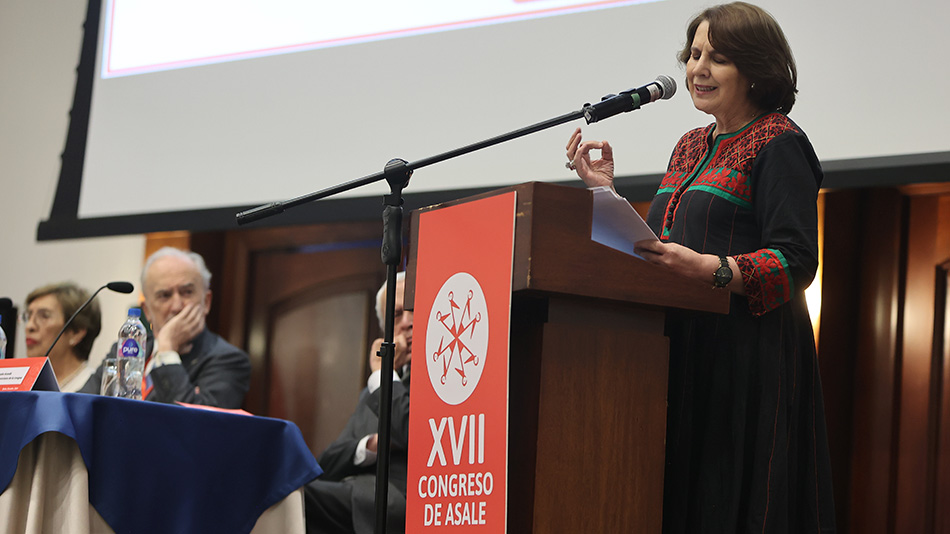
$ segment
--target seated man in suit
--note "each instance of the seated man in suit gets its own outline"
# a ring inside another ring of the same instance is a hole
[[[375,530],[375,498],[378,415],[380,402],[381,360],[376,354],[383,340],[379,339],[374,342],[370,357],[371,375],[367,382],[367,387],[361,392],[357,407],[340,436],[317,459],[325,474],[305,486],[307,534],[369,534]],[[394,363],[393,392],[387,532],[400,533],[405,531],[409,403],[409,372],[412,344],[412,312],[403,308],[405,272],[397,274],[394,333],[395,352]],[[385,319],[384,305],[386,297],[384,284],[377,294],[377,316],[382,327]]]
[[[141,281],[144,298],[143,310],[152,327],[148,342],[145,386],[142,393],[145,400],[168,403],[181,402],[228,408],[240,408],[249,386],[251,366],[248,355],[207,328],[206,318],[211,306],[210,274],[200,254],[165,246],[151,255],[143,268]],[[101,365],[79,392],[99,394],[102,370]],[[109,355],[116,354],[114,344]]]

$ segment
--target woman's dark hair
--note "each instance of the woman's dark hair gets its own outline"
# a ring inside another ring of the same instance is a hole
[[[65,321],[89,298],[89,294],[86,290],[71,282],[63,282],[48,285],[35,289],[26,298],[27,305],[38,298],[48,295],[53,295],[61,306]],[[83,338],[75,347],[76,356],[83,361],[88,360],[93,343],[101,330],[101,313],[98,303],[94,300],[78,314],[70,325],[69,330],[74,332],[85,329],[86,333]]]
[[[786,38],[780,26],[770,14],[757,6],[743,2],[734,2],[708,8],[693,19],[688,26],[685,46],[678,55],[679,61],[685,65],[691,56],[691,46],[698,27],[704,20],[709,23],[709,40],[713,48],[734,63],[741,74],[747,78],[751,85],[748,95],[750,100],[761,110],[776,110],[788,114],[795,102],[797,90],[797,71],[794,59]]]

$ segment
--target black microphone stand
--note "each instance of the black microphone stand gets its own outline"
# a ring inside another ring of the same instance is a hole
[[[584,117],[588,124],[622,113],[639,109],[642,99],[634,90],[618,94],[605,96],[598,104],[585,104],[582,109],[434,156],[413,162],[397,159],[390,160],[381,172],[285,201],[266,204],[238,213],[236,217],[239,226],[282,213],[285,209],[318,200],[385,179],[390,185],[391,193],[384,196],[383,219],[382,261],[387,268],[386,303],[384,327],[384,341],[378,353],[381,358],[380,410],[378,432],[375,534],[386,533],[392,405],[392,377],[394,364],[394,323],[396,272],[401,256],[403,190],[407,185],[414,170],[499,144]]]

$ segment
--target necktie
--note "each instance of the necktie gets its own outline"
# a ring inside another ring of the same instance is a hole
[[[150,366],[152,355],[151,352],[146,360],[145,367],[145,372],[143,377],[142,392],[142,399],[146,400],[151,392],[154,386],[153,381],[150,375],[151,370]]]

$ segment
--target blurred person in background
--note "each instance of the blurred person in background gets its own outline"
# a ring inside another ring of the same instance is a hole
[[[71,282],[60,282],[37,288],[28,295],[26,301],[27,309],[20,315],[24,326],[27,357],[43,357],[49,351],[48,357],[58,382],[60,390],[66,392],[77,392],[86,382],[94,371],[88,364],[89,355],[94,341],[101,330],[101,314],[99,304],[94,299],[78,314],[54,346],[54,341],[67,320],[91,296],[88,291]]]

